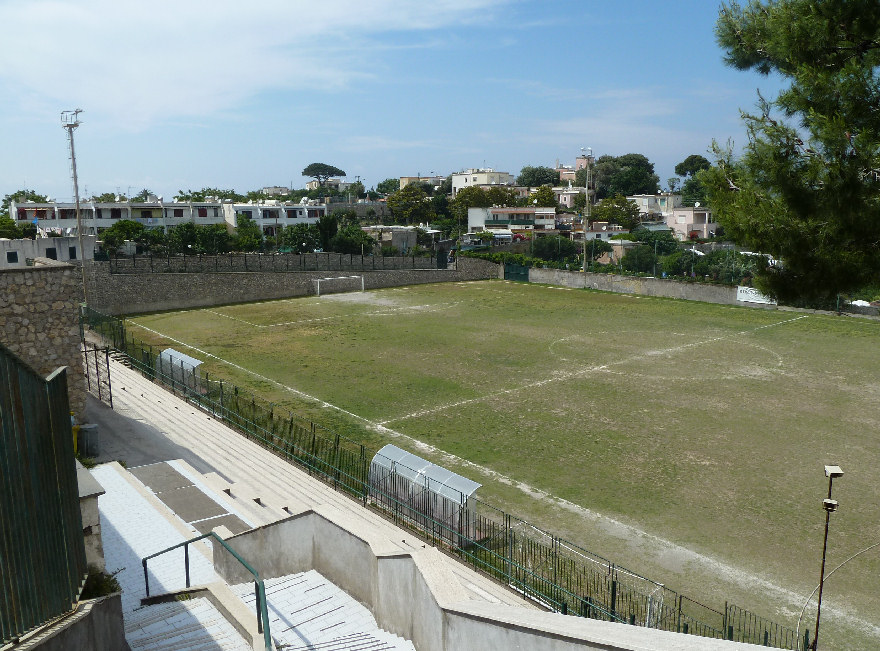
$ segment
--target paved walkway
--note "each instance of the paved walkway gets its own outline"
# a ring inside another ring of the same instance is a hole
[[[180,520],[176,525],[169,514],[163,514],[161,505],[151,501],[147,493],[113,465],[105,464],[91,469],[92,474],[106,491],[99,497],[102,537],[107,573],[115,573],[122,589],[122,605],[124,617],[139,608],[141,600],[146,594],[141,558],[147,556],[199,535],[197,531]],[[184,553],[182,548],[148,561],[151,595],[185,588]],[[214,572],[212,561],[197,549],[190,552],[191,581],[194,586],[221,580]]]

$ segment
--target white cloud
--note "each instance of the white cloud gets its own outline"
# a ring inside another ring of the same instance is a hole
[[[0,88],[5,96],[47,106],[82,107],[93,117],[137,129],[161,120],[190,119],[232,111],[248,100],[275,89],[337,90],[369,75],[370,41],[394,32],[419,32],[475,22],[506,0],[437,0],[429,6],[402,0],[328,0],[324,2],[272,0],[194,2],[163,0],[136,3],[123,0],[17,0],[0,5],[0,22],[5,28],[0,44]]]
[[[631,151],[660,150],[698,147],[701,151],[709,143],[709,139],[691,124],[677,124],[681,118],[692,113],[694,108],[678,98],[664,96],[661,91],[654,89],[612,89],[593,94],[573,112],[581,114],[569,118],[539,121],[535,126],[536,138],[567,143],[576,142],[593,148],[595,153],[625,153]]]

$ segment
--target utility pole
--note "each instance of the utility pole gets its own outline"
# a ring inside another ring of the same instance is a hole
[[[590,194],[591,174],[592,148],[581,148],[582,152],[588,149],[589,153],[586,157],[586,180],[585,184],[586,208],[586,213],[583,224],[584,249],[583,272],[586,273],[587,269],[586,242],[587,225],[588,225],[591,215],[591,201]]]
[[[67,130],[68,136],[75,203],[75,211],[77,226],[77,231],[79,254],[82,277],[84,303],[88,304],[86,281],[85,260],[85,253],[83,241],[83,232],[78,184],[73,131],[81,124],[78,117],[82,110],[76,109],[72,111],[62,111],[61,116],[62,127]]]

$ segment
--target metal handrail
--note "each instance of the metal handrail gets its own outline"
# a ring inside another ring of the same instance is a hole
[[[150,596],[147,562],[150,559],[182,547],[184,548],[184,553],[186,588],[190,587],[189,553],[188,549],[190,544],[208,538],[213,538],[218,542],[249,572],[253,575],[256,603],[258,632],[263,634],[264,642],[266,651],[272,651],[272,645],[266,601],[264,581],[260,578],[259,573],[219,536],[212,531],[207,533],[177,544],[163,550],[147,556],[142,559],[142,563],[145,581],[146,597]]]

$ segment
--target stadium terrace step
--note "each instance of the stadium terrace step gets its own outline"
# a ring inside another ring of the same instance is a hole
[[[248,516],[248,520],[256,527],[279,521],[302,509],[302,505],[297,501],[296,511],[274,498],[267,498],[265,493],[258,491],[245,482],[229,482],[217,473],[208,473],[201,476],[205,485],[220,495],[237,510]],[[175,463],[185,463],[180,460]]]
[[[414,650],[413,644],[409,641],[380,629],[368,609],[315,571],[310,571],[266,580],[266,596],[272,634],[278,645],[287,650],[294,649],[329,651],[338,649],[371,651]],[[255,599],[251,584],[232,585],[232,591],[240,597],[254,613]]]
[[[180,399],[135,371],[111,360],[111,373],[114,391],[114,410],[127,417],[148,422],[173,443],[188,450],[236,484],[246,484],[258,495],[272,495],[272,504],[286,507],[294,514],[308,509],[335,510],[355,519],[383,540],[383,553],[407,552],[424,547],[426,543],[316,479],[300,468],[282,459],[206,413]],[[448,566],[471,598],[480,602],[501,603],[533,609],[537,606],[460,562],[451,559]],[[206,484],[210,485],[214,478],[205,477]]]
[[[132,651],[175,651],[179,650],[232,651],[252,651],[252,647],[224,617],[207,598],[199,597],[194,599],[145,606],[131,613],[125,623],[126,638]]]

